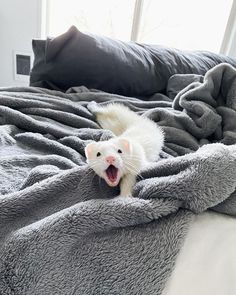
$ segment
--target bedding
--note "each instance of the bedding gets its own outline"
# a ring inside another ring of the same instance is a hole
[[[236,284],[235,280],[236,266],[236,255],[235,251],[236,239],[236,218],[231,216],[215,213],[212,211],[207,211],[195,216],[190,226],[183,245],[176,260],[175,266],[171,275],[167,282],[162,295],[212,295],[227,295],[236,294]]]
[[[104,37],[80,32],[77,28],[73,26],[66,33],[55,38],[49,38],[46,40],[33,40],[33,49],[35,57],[34,66],[31,73],[30,82],[31,86],[41,87],[52,89],[65,91],[71,87],[84,85],[89,88],[97,89],[112,93],[128,96],[139,96],[146,97],[158,92],[165,92],[168,80],[173,74],[195,74],[204,75],[209,69],[222,62],[226,62],[236,66],[236,61],[229,57],[209,52],[197,51],[183,51],[162,46],[142,44],[131,42],[124,42]]]
[[[110,294],[161,294],[174,266],[176,258],[183,243],[190,224],[195,215],[208,209],[235,216],[236,208],[235,196],[236,178],[236,133],[235,126],[236,106],[235,102],[236,80],[236,70],[228,64],[221,64],[207,72],[206,77],[176,75],[170,78],[167,88],[167,93],[178,93],[174,100],[166,95],[158,94],[146,99],[127,97],[81,87],[74,87],[65,93],[53,90],[31,87],[0,88],[0,139],[1,143],[0,158],[0,221],[0,290],[2,294]],[[116,197],[119,193],[118,189],[109,187],[88,168],[85,162],[84,147],[91,140],[104,140],[113,136],[109,131],[100,129],[87,107],[92,100],[100,104],[112,102],[122,102],[141,115],[147,116],[162,126],[167,137],[161,160],[143,171],[135,186],[132,198]]]

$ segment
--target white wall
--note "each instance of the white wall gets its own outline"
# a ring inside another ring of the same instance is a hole
[[[41,33],[41,27],[40,23],[41,15],[41,0],[0,0],[0,86],[27,85],[28,83],[14,80],[13,63],[13,50],[26,51],[31,51],[31,42],[32,38],[39,38]]]

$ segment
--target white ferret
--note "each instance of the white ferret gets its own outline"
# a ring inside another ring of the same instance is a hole
[[[132,190],[136,180],[136,177],[142,169],[149,163],[157,160],[164,143],[164,135],[162,130],[158,125],[148,118],[138,115],[132,111],[127,107],[123,105],[114,103],[115,104],[109,104],[103,107],[95,106],[92,104],[89,108],[96,116],[97,121],[103,129],[107,129],[113,132],[115,137],[105,141],[89,143],[85,148],[85,152],[88,164],[100,177],[104,179],[109,186],[117,186],[120,182],[120,196],[131,196]]]

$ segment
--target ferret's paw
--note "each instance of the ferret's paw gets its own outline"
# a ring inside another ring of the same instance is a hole
[[[130,198],[131,197],[132,198],[133,197],[131,193],[126,195],[122,194],[118,196],[122,197],[126,197],[125,198],[127,197]]]
[[[92,113],[96,113],[99,109],[99,108],[98,104],[94,101],[90,102],[87,106],[87,109]]]

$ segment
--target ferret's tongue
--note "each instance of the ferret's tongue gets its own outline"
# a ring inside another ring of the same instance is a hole
[[[106,169],[106,173],[108,178],[111,182],[115,182],[117,180],[118,170],[115,166],[111,165]]]

